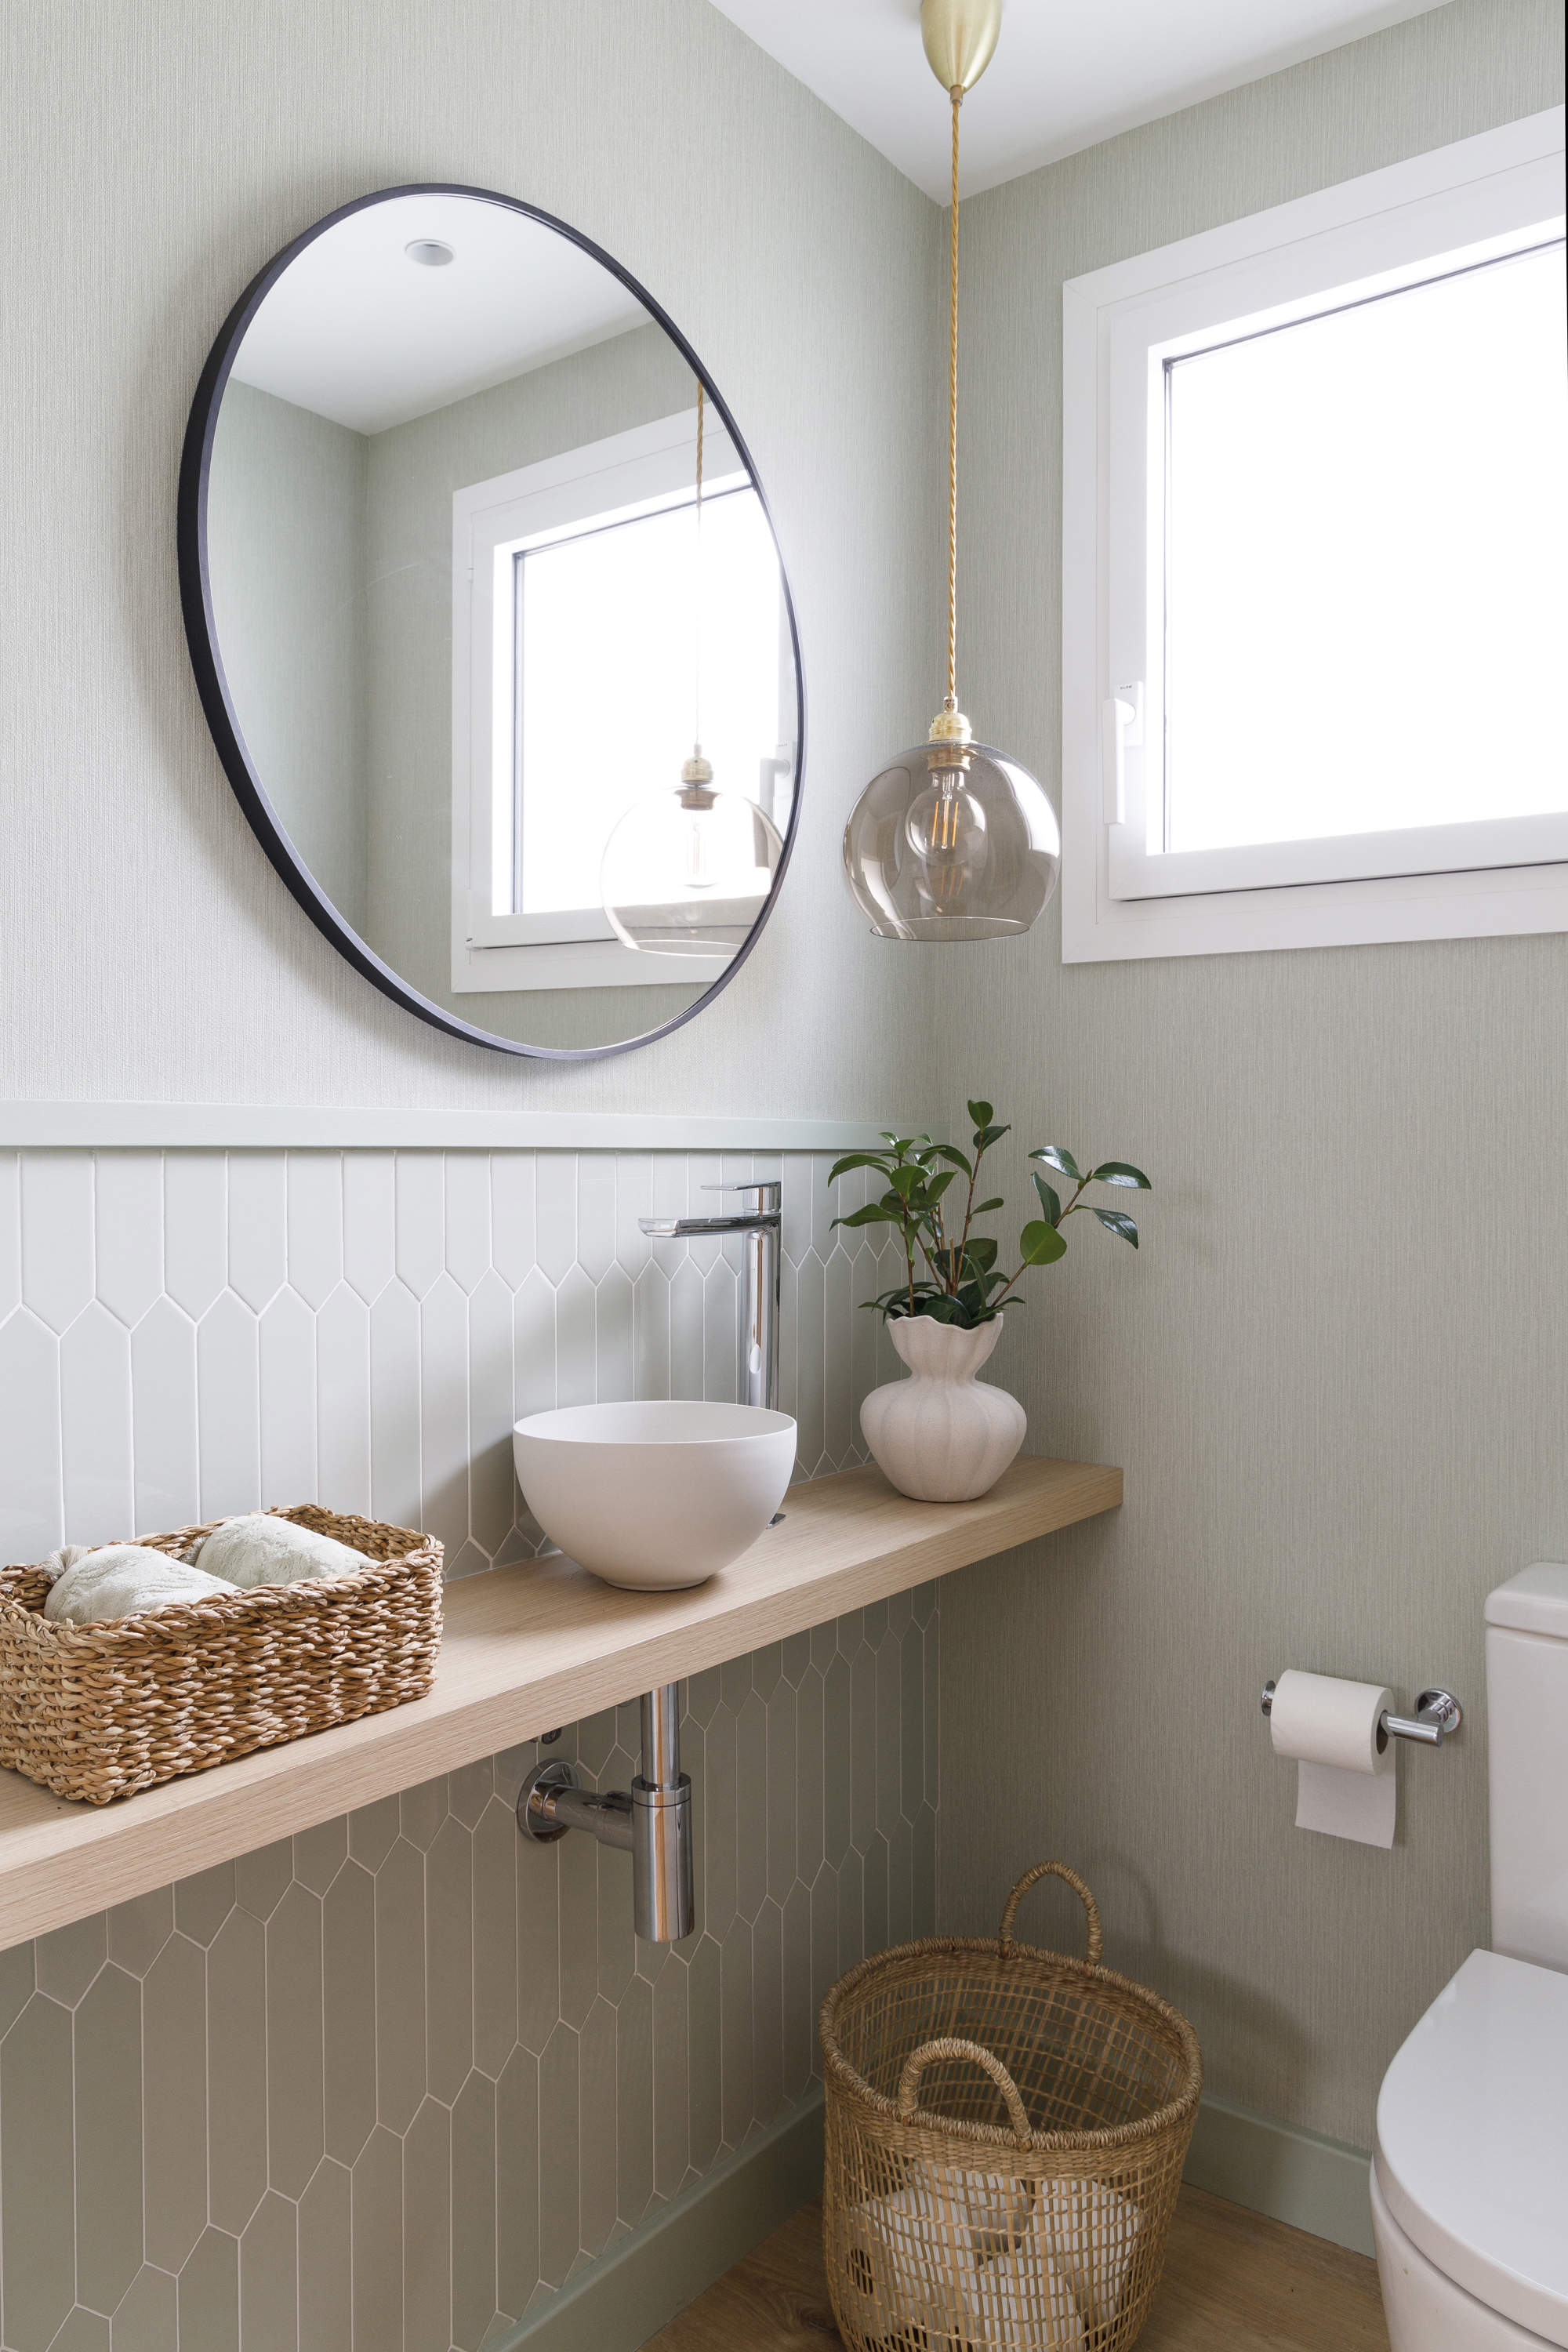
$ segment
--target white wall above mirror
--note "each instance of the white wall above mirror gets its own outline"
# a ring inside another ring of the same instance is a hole
[[[736,425],[679,331],[616,264],[563,225],[508,197],[454,188],[408,188],[366,197],[308,229],[247,289],[213,349],[192,411],[181,484],[181,567],[188,639],[208,719],[231,782],[279,872],[309,914],[369,981],[437,1026],[510,1052],[570,1057],[617,1051],[687,1020],[736,971],[772,908],[792,842],[800,790],[803,697],[793,608],[762,491]]]

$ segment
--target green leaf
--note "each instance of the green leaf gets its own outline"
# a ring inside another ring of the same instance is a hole
[[[980,1216],[1001,1209],[1005,1205],[1002,1196],[995,1196],[975,1205],[972,1213],[973,1216]]]
[[[1152,1190],[1151,1180],[1142,1171],[1129,1163],[1108,1161],[1095,1168],[1092,1172],[1093,1179],[1113,1185],[1147,1190]]]
[[[1038,1172],[1034,1171],[1032,1178],[1046,1220],[1054,1228],[1059,1224],[1062,1213],[1059,1196]]]
[[[1123,1213],[1094,1207],[1093,1214],[1108,1230],[1127,1241],[1136,1249],[1139,1245],[1138,1229],[1133,1219]]]
[[[830,1229],[840,1227],[859,1228],[879,1222],[900,1225],[902,1220],[900,1214],[880,1203],[866,1205],[856,1211],[832,1220]]]
[[[977,1155],[990,1149],[1012,1129],[1007,1125],[985,1126],[977,1131],[973,1139]]]
[[[991,1103],[971,1100],[967,1106],[968,1112],[974,1128],[984,1129],[989,1125],[994,1116]]]
[[[1056,1170],[1076,1183],[1081,1183],[1084,1180],[1082,1174],[1070,1152],[1060,1147],[1047,1146],[1030,1151],[1028,1157]]]
[[[959,1294],[958,1303],[963,1311],[965,1328],[973,1328],[992,1318],[994,1311],[984,1293],[975,1286],[970,1286]]]
[[[830,1185],[845,1173],[865,1167],[875,1167],[886,1176],[889,1165],[886,1156],[864,1151],[848,1154],[839,1159],[831,1169],[826,1181]]]
[[[1030,1266],[1049,1265],[1065,1255],[1067,1246],[1065,1238],[1053,1225],[1038,1221],[1033,1221],[1024,1226],[1020,1244],[1024,1264]]]
[[[940,1172],[931,1179],[926,1189],[925,1197],[928,1204],[933,1204],[939,1200],[954,1180],[954,1171],[950,1169]]]
[[[921,1183],[921,1171],[913,1167],[899,1167],[889,1171],[889,1181],[892,1192],[897,1197],[906,1202],[910,1201]]]
[[[944,1143],[932,1146],[932,1154],[944,1159],[966,1175],[971,1174],[971,1163],[967,1157],[956,1147]]]
[[[978,1275],[986,1273],[995,1263],[998,1248],[996,1242],[989,1236],[977,1236],[971,1240],[964,1252],[965,1265]]]

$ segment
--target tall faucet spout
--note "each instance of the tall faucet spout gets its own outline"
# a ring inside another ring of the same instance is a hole
[[[684,1238],[733,1234],[746,1236],[744,1326],[742,1337],[743,1401],[750,1405],[776,1410],[781,1275],[781,1183],[776,1180],[704,1188],[752,1197],[753,1204],[731,1213],[638,1220],[642,1232],[651,1238]]]

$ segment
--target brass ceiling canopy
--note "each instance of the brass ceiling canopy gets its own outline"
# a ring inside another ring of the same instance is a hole
[[[921,0],[921,32],[926,57],[940,84],[950,93],[970,89],[987,68],[995,48],[1002,21],[1002,0]]]
[[[1061,843],[1054,812],[1037,778],[1001,752],[975,740],[957,695],[957,572],[959,331],[959,121],[963,98],[989,65],[1000,32],[1003,0],[921,0],[921,32],[927,59],[951,101],[948,512],[946,694],[923,745],[910,748],[877,774],[858,799],[845,831],[843,858],[847,885],[877,936],[908,941],[949,942],[1017,935],[1029,929],[1056,887]]]

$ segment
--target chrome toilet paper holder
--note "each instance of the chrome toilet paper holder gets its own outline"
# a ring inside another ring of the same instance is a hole
[[[1436,1748],[1460,1729],[1463,1718],[1461,1705],[1450,1693],[1439,1688],[1426,1688],[1418,1695],[1415,1717],[1405,1717],[1384,1709],[1379,1721],[1381,1740],[1393,1737]],[[1264,1685],[1260,1710],[1266,1717],[1271,1714],[1277,1682],[1272,1678]]]

